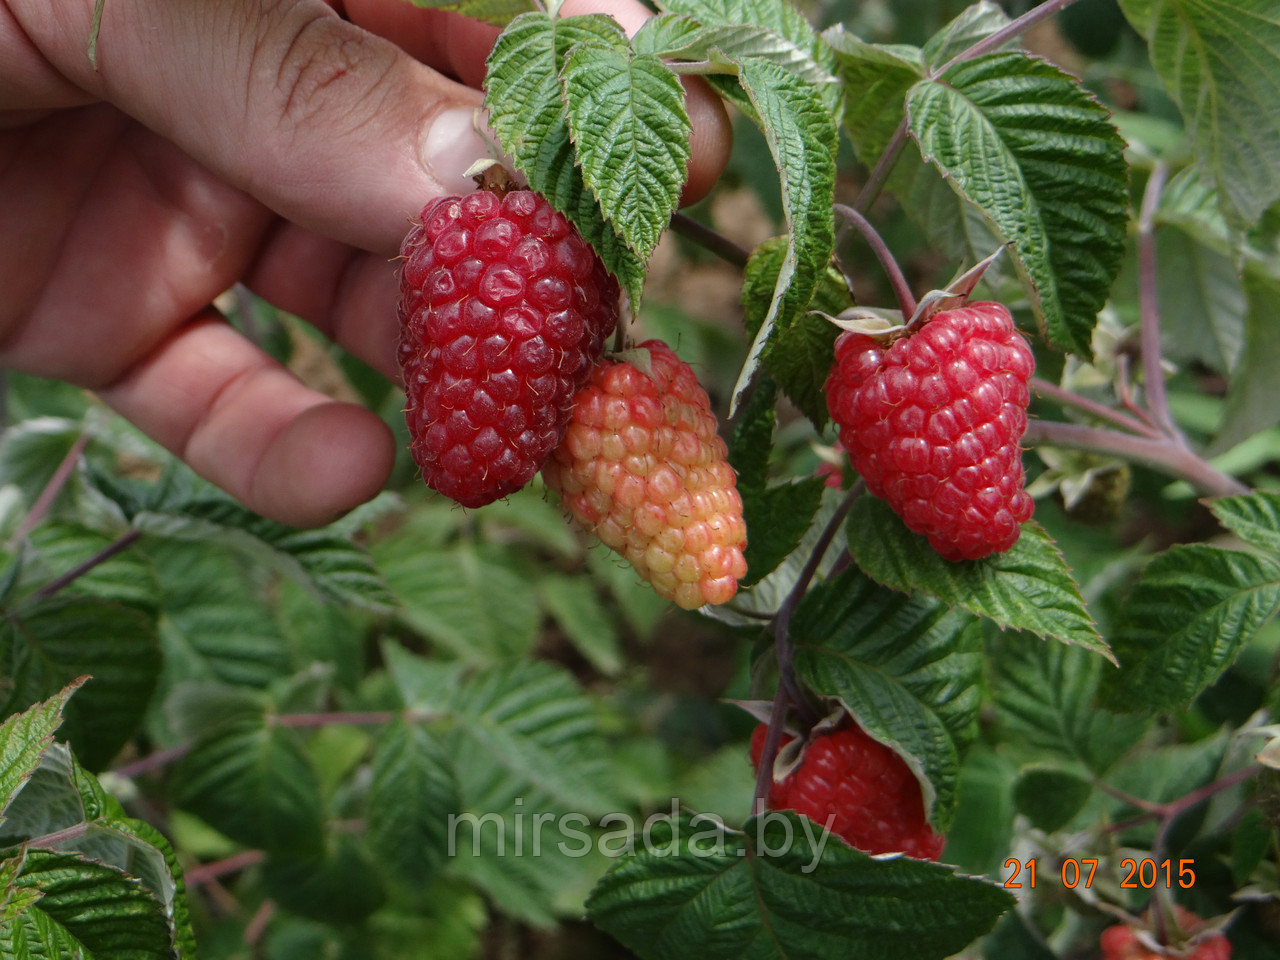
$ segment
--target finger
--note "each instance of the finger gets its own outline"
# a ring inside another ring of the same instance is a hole
[[[401,0],[346,0],[345,12],[355,23],[390,39],[415,56],[451,73],[467,84],[479,87],[484,77],[484,63],[499,30],[456,15],[418,8]],[[686,104],[693,127],[690,139],[691,156],[681,202],[686,205],[706,196],[724,171],[732,144],[732,129],[722,100],[701,77],[682,77],[686,90]],[[628,34],[634,34],[651,15],[640,3],[629,0],[567,0],[560,9],[563,16],[602,12],[614,17]]]
[[[289,525],[313,526],[325,523],[374,496],[387,480],[394,458],[394,441],[385,424],[375,414],[356,405],[335,402],[297,382],[288,372],[239,335],[211,309],[183,327],[116,383],[100,391],[101,398],[205,477],[255,511]]]
[[[471,122],[481,94],[427,68],[393,44],[339,18],[323,0],[222,0],[169,0],[157,4],[106,3],[97,45],[98,69],[92,69],[84,53],[94,0],[6,0],[19,23],[45,58],[76,85],[117,105],[286,218],[330,236],[389,255],[395,252],[407,218],[435,196],[473,187],[461,174],[488,149]]]

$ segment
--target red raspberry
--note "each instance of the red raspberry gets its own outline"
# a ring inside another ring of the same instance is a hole
[[[707,396],[692,371],[665,343],[651,339],[638,348],[647,351],[647,369],[621,359],[602,362],[593,370],[589,385],[578,394],[566,437],[543,468],[543,476],[573,516],[611,548],[624,556],[659,595],[688,609],[727,602],[736,592],[738,579],[746,574],[744,554],[746,532],[735,478]]]
[[[500,195],[481,189],[465,197],[445,197],[428,204],[402,243],[399,358],[407,397],[406,418],[411,437],[411,451],[429,486],[467,507],[480,507],[525,486],[565,434],[574,395],[583,385],[618,317],[618,285],[573,226],[540,195],[523,189]]]
[[[985,302],[938,313],[914,332],[886,346],[869,336],[846,331],[837,339],[835,364],[827,381],[828,406],[851,460],[872,494],[884,498],[911,530],[923,535],[946,560],[974,559],[1011,548],[1020,535],[1020,524],[1030,519],[1034,504],[1027,493],[1019,443],[1025,431],[1033,355],[1003,305]]]
[[[772,783],[767,804],[771,810],[789,809],[805,815],[822,827],[831,816],[830,830],[850,845],[871,854],[901,852],[918,859],[937,860],[943,849],[946,838],[934,832],[926,819],[920,783],[899,754],[869,736],[851,721],[831,731],[819,733],[808,743],[799,765],[783,779]],[[752,734],[751,761],[758,770],[768,726],[760,723]],[[795,738],[784,734],[783,745]]]
[[[1230,941],[1221,933],[1212,933],[1198,943],[1193,952],[1157,952],[1144,945],[1138,938],[1136,931],[1126,924],[1117,924],[1104,930],[1100,938],[1102,960],[1164,960],[1175,956],[1183,960],[1230,960],[1232,953]],[[1204,924],[1200,917],[1186,909],[1175,905],[1176,925],[1184,935],[1191,936]]]

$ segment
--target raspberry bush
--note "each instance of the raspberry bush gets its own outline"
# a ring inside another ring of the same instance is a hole
[[[0,496],[0,957],[551,957],[1082,960],[1159,957],[1271,958],[1280,943],[1280,626],[1280,405],[1274,393],[1280,295],[1280,29],[1272,0],[1048,0],[1042,3],[796,4],[775,0],[671,0],[633,37],[602,16],[559,18],[557,3],[413,3],[490,17],[500,29],[484,81],[489,128],[526,190],[405,200],[405,256],[386,270],[403,284],[402,384],[392,384],[243,288],[218,301],[241,330],[312,383],[378,410],[403,441],[390,489],[330,527],[296,531],[245,511],[78,390],[6,373]],[[731,166],[706,202],[677,211],[690,153],[685,87],[694,75],[735,108]]]

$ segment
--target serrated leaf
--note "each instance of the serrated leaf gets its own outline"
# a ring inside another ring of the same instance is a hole
[[[96,564],[59,592],[64,595],[87,595],[133,607],[144,613],[153,612],[160,604],[159,589],[155,570],[147,557],[136,549],[128,549]],[[114,544],[116,539],[76,523],[54,520],[42,524],[30,532],[29,541],[34,553],[25,557],[24,579],[41,586],[67,573]]]
[[[1233,0],[1229,4],[1210,0],[1120,0],[1125,15],[1150,44],[1151,59],[1165,89],[1183,111],[1200,166],[1215,183],[1224,200],[1224,210],[1239,227],[1256,221],[1265,209],[1280,198],[1280,155],[1273,146],[1280,138],[1280,119],[1274,107],[1280,95],[1280,19],[1271,0]]]
[[[791,629],[797,673],[820,696],[838,697],[850,708],[860,726],[876,739],[896,749],[925,781],[926,809],[936,827],[944,832],[954,810],[956,784],[960,761],[975,732],[974,723],[979,700],[978,683],[981,667],[978,624],[970,615],[925,596],[910,596],[880,587],[852,566],[834,579],[812,588],[796,610]]]
[[[1089,614],[1079,588],[1056,545],[1035,521],[1024,524],[1019,540],[1010,550],[975,561],[950,562],[940,557],[925,538],[909,531],[883,500],[865,495],[855,502],[846,525],[850,551],[858,565],[873,579],[894,589],[910,592],[924,591],[1009,628],[1025,630],[1040,636],[1078,645],[1114,659]]]
[[[180,681],[211,680],[260,688],[289,671],[289,652],[269,610],[248,581],[242,564],[224,550],[198,541],[148,541],[145,550],[152,559],[164,593],[164,608],[158,625],[166,664],[162,683],[167,688]]]
[[[316,773],[291,731],[269,723],[265,716],[228,724],[192,748],[174,767],[175,801],[230,838],[248,846],[295,856],[315,856],[321,851],[324,810]]]
[[[853,304],[847,282],[838,270],[829,266],[818,276],[808,310],[787,327],[778,329],[762,360],[763,366],[791,400],[820,431],[828,421],[825,382],[834,359],[834,343],[841,330],[820,314],[837,315]],[[773,295],[788,252],[787,240],[781,236],[764,241],[752,252],[745,269],[741,300],[744,310],[744,323],[749,334],[755,338],[772,308]]]
[[[585,184],[598,200],[605,218],[641,259],[647,260],[675,210],[687,172],[691,125],[684,103],[684,90],[677,76],[657,56],[625,54],[608,45],[585,43],[570,50],[561,73],[569,129]]]
[[[837,136],[834,120],[817,88],[770,61],[748,56],[739,61],[739,82],[755,110],[780,177],[784,215],[787,227],[787,246],[766,311],[735,386],[732,403],[735,408],[777,333],[785,332],[807,308],[819,279],[827,268],[834,246],[834,189]]]
[[[1280,608],[1280,563],[1266,557],[1199,544],[1176,546],[1155,557],[1143,572],[1122,610],[1115,634],[1115,651],[1122,667],[1107,686],[1106,705],[1118,711],[1167,711],[1184,707],[1220,675],[1234,660],[1239,651]]]
[[[924,76],[926,66],[919,48],[902,45],[885,45],[868,43],[838,25],[822,34],[833,50],[837,72],[846,94],[843,125],[858,158],[864,165],[874,165],[903,119],[903,109],[907,91]]]
[[[83,684],[83,677],[73,681],[55,695],[21,712],[7,717],[0,725],[0,825],[4,824],[6,811],[37,768],[45,752],[53,744],[53,735],[61,724],[63,711],[69,698]]]
[[[402,617],[412,627],[468,663],[489,663],[525,653],[535,640],[542,616],[535,585],[501,552],[464,543],[447,550],[421,550],[383,554],[382,572],[402,603]],[[502,597],[502,603],[492,603],[492,597]]]
[[[0,675],[9,679],[0,689],[0,715],[14,712],[54,694],[76,678],[88,675],[92,677],[66,709],[63,736],[75,746],[78,757],[91,769],[105,765],[133,735],[143,718],[160,671],[160,656],[155,617],[131,606],[85,597],[56,595],[27,601],[0,620]]]
[[[772,960],[802,956],[814,960],[888,960],[906,955],[924,960],[949,956],[989,930],[1014,901],[1009,893],[986,881],[959,875],[950,867],[908,859],[874,859],[826,835],[812,822],[791,813],[773,813],[748,821],[742,833],[726,831],[708,819],[685,818],[660,822],[638,842],[638,852],[616,861],[586,902],[589,919],[646,960],[691,960],[708,957]]]
[[[1010,22],[1008,16],[1000,6],[990,0],[980,0],[965,9],[954,19],[925,43],[921,51],[924,61],[932,68],[939,68],[980,41],[1000,30]]]
[[[738,489],[743,501],[743,512],[748,534],[746,551],[748,573],[740,582],[740,587],[750,587],[775,570],[779,564],[794,552],[809,529],[820,505],[825,484],[821,478],[811,478],[769,486],[768,479],[773,430],[776,424],[776,388],[773,379],[764,377],[759,380],[747,405],[741,412],[729,448],[730,461],[738,476]]]
[[[434,734],[422,724],[399,719],[380,732],[372,760],[367,817],[369,846],[379,859],[412,884],[423,885],[429,882],[447,854],[447,816],[458,811],[459,802],[448,757]]]
[[[756,24],[716,26],[700,26],[692,18],[665,14],[647,37],[636,36],[637,45],[642,42],[655,54],[667,58],[698,61],[705,60],[733,63],[750,56],[769,60],[820,88],[837,82],[826,64],[815,58],[815,51],[821,49],[810,34],[809,43],[803,46],[770,28]],[[834,87],[830,94],[834,105]],[[825,56],[822,61],[829,61],[831,57]]]
[[[1077,815],[1087,801],[1093,789],[1091,781],[1077,772],[1045,764],[1041,764],[1022,769],[1014,786],[1014,800],[1019,812],[1026,816],[1034,828],[1050,833],[1061,830]]]
[[[982,209],[1009,242],[1019,270],[1029,285],[1033,308],[1055,343],[1088,357],[1093,326],[1119,269],[1128,219],[1125,148],[1106,111],[1075,79],[1050,63],[1018,53],[996,53],[956,64],[936,79],[921,81],[908,92],[906,100],[910,130],[925,159],[938,167],[959,195]]]
[[[755,31],[762,28],[772,33],[802,54],[808,62],[795,68],[801,72],[816,68],[826,74],[831,73],[832,55],[824,41],[818,36],[809,22],[797,8],[784,0],[659,0],[661,10],[684,15],[711,29],[740,28],[738,35],[748,43],[758,42]]]
[[[644,263],[605,221],[600,205],[582,179],[569,133],[559,76],[566,56],[577,43],[609,48],[625,56],[630,47],[617,22],[603,15],[587,15],[561,19],[540,12],[525,14],[515,19],[498,38],[487,61],[484,102],[492,129],[533,189],[543,194],[554,207],[569,217],[627,291],[634,312],[639,310],[644,279]]]
[[[124,960],[167,960],[175,955],[162,905],[134,880],[109,867],[73,855],[32,849],[25,852],[20,873],[13,884],[17,889],[38,892],[41,897],[27,908],[22,938],[34,956],[86,956]]]
[[[1246,541],[1280,559],[1280,494],[1263,491],[1258,491],[1251,494],[1213,499],[1208,501],[1208,506],[1222,525]]]
[[[1002,749],[1026,763],[1050,757],[1074,763],[1098,776],[1108,771],[1141,737],[1151,722],[1146,716],[1113,713],[1096,705],[1097,692],[1104,672],[1110,670],[1102,660],[1080,647],[1061,644],[1046,644],[1028,633],[1003,633],[990,644],[988,661],[991,666],[990,689]]]
[[[518,15],[536,9],[533,0],[406,0],[411,4],[420,8],[450,11],[472,19],[480,20],[498,26],[504,26]]]
[[[623,668],[624,664],[617,627],[613,617],[602,601],[599,587],[588,577],[550,574],[538,579],[538,589],[542,603],[577,651],[597,670],[605,676],[617,676]]]

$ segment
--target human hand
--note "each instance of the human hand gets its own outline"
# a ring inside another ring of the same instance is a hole
[[[311,391],[231,327],[211,302],[238,281],[273,304],[314,324],[343,348],[395,377],[395,255],[410,218],[432,197],[473,188],[461,173],[487,149],[471,123],[487,54],[498,30],[451,14],[415,8],[401,0],[162,0],[104,3],[95,71],[86,55],[94,0],[0,0],[0,365],[85,386],[196,470],[257,512],[296,526],[322,524],[379,492],[395,457],[391,435],[376,414]],[[725,113],[709,89],[693,84],[688,102],[694,128],[686,202],[704,194],[722,171],[730,141]],[[635,0],[566,0],[563,14],[604,11],[634,32],[646,14]]]

